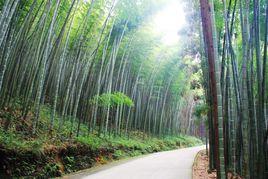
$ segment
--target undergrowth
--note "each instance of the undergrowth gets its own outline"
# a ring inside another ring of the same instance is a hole
[[[65,121],[60,130],[49,131],[50,116],[51,112],[49,106],[43,106],[40,115],[40,124],[35,135],[29,132],[32,128],[33,115],[30,112],[27,118],[22,118],[19,111],[13,112],[7,111],[0,111],[0,164],[0,176],[11,176],[15,177],[24,176],[51,177],[57,176],[87,168],[100,164],[104,164],[112,160],[116,160],[128,157],[132,157],[155,152],[171,150],[180,147],[188,147],[203,144],[200,140],[196,138],[188,136],[169,136],[162,138],[151,137],[139,131],[133,131],[128,135],[115,136],[113,135],[98,135],[95,133],[88,134],[88,130],[85,125],[81,125],[81,132],[79,137],[75,137],[70,130],[71,128],[75,129],[77,125],[76,119],[71,119]],[[4,129],[3,125],[6,119],[1,116],[7,116],[13,114],[12,121],[9,126],[8,131]],[[60,117],[56,116],[54,129],[59,129],[59,123]]]

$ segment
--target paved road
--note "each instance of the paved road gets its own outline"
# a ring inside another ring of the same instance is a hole
[[[148,155],[144,157],[132,160],[119,165],[108,168],[95,172],[86,172],[74,175],[69,178],[95,179],[192,179],[192,166],[196,155],[198,151],[204,149],[204,145],[200,147],[196,147],[176,150],[172,151],[156,153],[154,154]]]

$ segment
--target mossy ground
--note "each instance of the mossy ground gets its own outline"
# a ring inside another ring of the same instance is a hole
[[[133,131],[128,135],[121,134],[122,136],[89,134],[86,126],[82,125],[81,130],[81,135],[78,137],[73,136],[70,130],[72,127],[76,128],[77,124],[74,120],[73,125],[71,120],[65,122],[64,126],[59,130],[49,131],[50,113],[49,107],[42,107],[38,129],[35,135],[31,134],[32,128],[33,115],[30,112],[26,118],[22,118],[18,109],[14,111],[7,109],[0,111],[0,178],[5,177],[33,176],[38,177],[51,177],[60,176],[64,174],[74,172],[83,169],[92,167],[98,164],[104,164],[113,160],[118,160],[123,158],[137,156],[150,153],[175,149],[179,147],[188,147],[203,144],[200,140],[193,137],[185,136],[172,136],[161,138],[150,137],[143,133],[137,131]],[[7,119],[5,116],[9,116],[11,121],[8,130],[4,130],[4,124]],[[54,129],[58,129],[59,117],[57,116]]]

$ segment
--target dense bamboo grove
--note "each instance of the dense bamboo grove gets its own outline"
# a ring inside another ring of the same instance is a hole
[[[146,20],[152,10],[158,9],[161,5],[161,0],[157,3],[147,0],[139,2],[132,1],[102,0],[32,0],[28,1],[20,0],[5,0],[0,2],[1,12],[0,21],[0,103],[1,109],[9,110],[17,103],[22,105],[21,116],[25,119],[30,115],[34,115],[32,130],[33,135],[38,132],[40,117],[40,111],[44,105],[50,106],[51,110],[50,125],[46,127],[48,131],[59,130],[68,121],[72,123],[70,136],[81,135],[81,124],[88,126],[88,133],[109,134],[120,135],[129,131],[139,130],[149,134],[159,136],[193,132],[194,123],[190,120],[196,95],[187,91],[190,87],[190,79],[192,74],[198,71],[196,67],[177,60],[179,56],[189,61],[195,57],[180,53],[176,50],[167,51],[167,47],[159,45],[159,39],[146,30]],[[8,130],[9,126],[18,119],[6,119],[4,128]]]
[[[225,178],[228,171],[248,178],[268,179],[268,160],[267,73],[267,37],[268,13],[267,0],[194,0],[185,2],[188,25],[180,32],[181,42],[173,46],[163,45],[159,37],[153,31],[151,15],[167,2],[162,0],[142,0],[138,1],[124,0],[1,0],[0,5],[0,110],[19,113],[19,117],[9,116],[0,116],[4,121],[2,125],[7,132],[19,120],[32,120],[31,136],[38,135],[40,125],[42,108],[48,107],[51,113],[49,126],[45,126],[51,137],[70,123],[70,137],[92,134],[103,135],[128,135],[133,131],[141,131],[150,136],[162,136],[182,134],[201,134],[199,127],[207,119],[210,150],[210,170],[217,169],[218,178]],[[203,84],[199,81],[203,75]]]
[[[268,178],[268,151],[267,102],[268,98],[267,87],[267,37],[268,15],[268,4],[266,0],[225,0],[221,1],[205,0],[200,0],[204,45],[205,50],[203,54],[204,58],[204,77],[207,82],[205,85],[207,97],[207,103],[210,107],[210,111],[208,115],[210,143],[211,148],[210,153],[211,158],[210,163],[210,170],[217,169],[218,178],[225,178],[228,172],[232,172],[245,178],[260,179]]]

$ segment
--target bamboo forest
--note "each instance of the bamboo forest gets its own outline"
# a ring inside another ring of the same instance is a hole
[[[268,0],[0,0],[0,178],[52,178],[56,177],[102,179],[151,179],[208,179],[212,178],[225,179],[237,178],[254,179],[268,179],[268,69],[267,58]],[[118,166],[114,166],[114,161],[119,162]],[[105,166],[110,169],[97,169]]]

